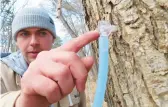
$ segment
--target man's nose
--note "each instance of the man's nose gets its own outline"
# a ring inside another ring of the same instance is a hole
[[[35,36],[37,35],[32,35],[31,38],[30,44],[31,46],[35,46],[39,44],[39,41],[37,37]]]

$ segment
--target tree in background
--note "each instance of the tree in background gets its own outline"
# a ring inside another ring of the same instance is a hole
[[[86,17],[85,17],[89,30],[93,30],[97,28],[97,24],[99,20],[107,20],[113,24],[118,25],[118,32],[114,35],[109,37],[110,42],[110,46],[109,51],[110,52],[109,59],[109,75],[106,93],[106,101],[109,107],[168,107],[168,1],[166,0],[83,0],[83,3],[85,10]],[[98,60],[98,46],[96,41],[93,45],[95,54]]]
[[[12,46],[12,37],[11,24],[13,19],[14,13],[13,14],[14,10],[13,4],[14,5],[16,1],[16,0],[3,0],[1,1],[0,14],[0,20],[1,18],[0,25],[0,30],[1,34],[0,32],[1,38],[1,45],[0,43],[1,51],[4,52],[9,52],[9,51]]]
[[[56,48],[62,45],[62,41],[60,37],[58,36],[57,36],[53,44],[53,47],[51,48]]]

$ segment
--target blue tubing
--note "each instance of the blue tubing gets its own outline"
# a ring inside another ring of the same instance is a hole
[[[93,105],[92,107],[102,107],[102,106],[104,99],[104,98],[106,87],[108,76],[108,52],[109,54],[108,49],[108,45],[109,47],[108,40],[108,36],[100,36],[99,39],[99,69],[98,76],[97,85],[96,92]]]

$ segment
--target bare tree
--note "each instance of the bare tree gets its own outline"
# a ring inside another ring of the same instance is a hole
[[[2,0],[1,3],[2,5],[1,10],[1,14],[0,16],[2,20],[1,21],[1,25],[0,29],[1,35],[1,50],[4,52],[9,52],[9,51],[12,41],[11,25],[13,18],[14,14],[13,13],[13,6],[16,1],[17,0],[12,1],[8,0]]]

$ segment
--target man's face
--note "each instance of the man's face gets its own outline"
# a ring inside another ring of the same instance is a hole
[[[34,28],[34,27],[32,28],[27,28],[22,30],[18,32],[16,38],[17,42],[16,43],[18,47],[21,51],[27,63],[30,64],[37,56],[39,52],[46,50],[50,50],[52,47],[52,43],[54,42],[54,38],[50,32],[48,30],[39,28]]]

